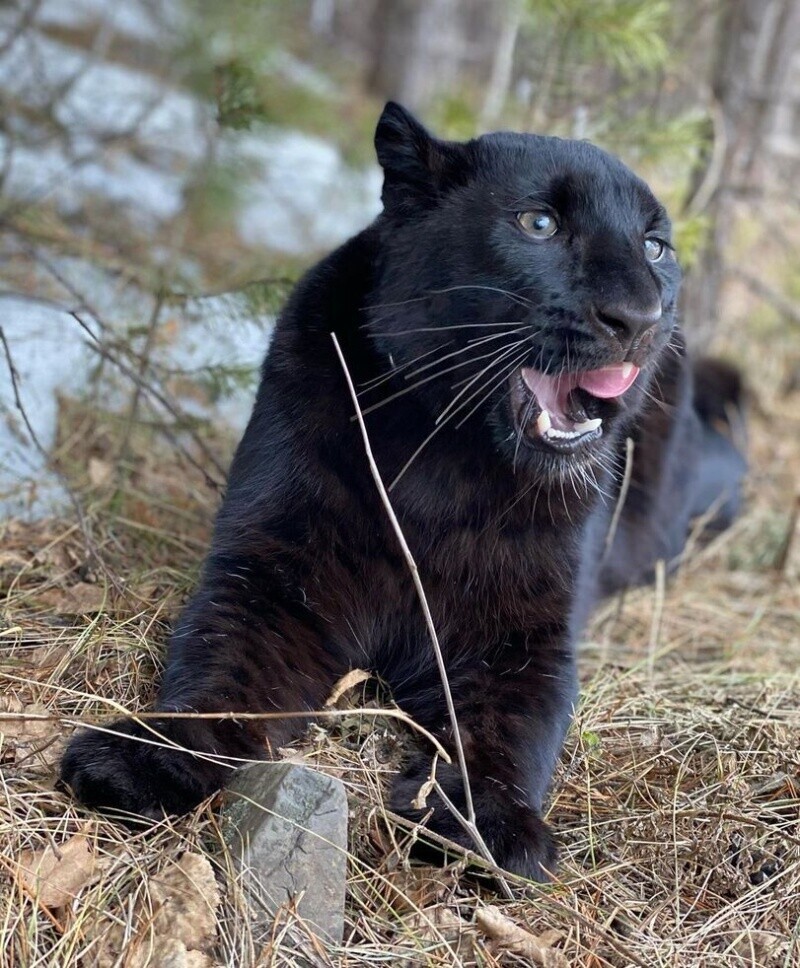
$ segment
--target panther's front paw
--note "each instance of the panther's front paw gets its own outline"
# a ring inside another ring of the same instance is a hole
[[[495,788],[481,788],[481,784],[473,782],[473,796],[475,803],[477,827],[498,866],[508,871],[539,882],[548,882],[556,870],[558,853],[556,843],[548,826],[532,808],[521,803],[504,799]],[[425,827],[475,852],[476,846],[464,828],[435,792],[428,795],[425,810],[415,809],[412,805],[428,775],[421,765],[425,761],[420,757],[396,780],[390,805],[395,812],[419,823],[429,814]],[[437,773],[452,802],[462,806],[463,798],[460,776],[455,769],[441,765]]]
[[[71,739],[61,763],[59,779],[61,785],[69,788],[79,800],[89,807],[122,813],[151,820],[161,820],[165,815],[185,813],[219,787],[224,777],[222,768],[190,753],[171,748],[149,730],[135,723],[123,720],[108,727],[112,732],[83,730]],[[164,726],[153,723],[156,732],[164,734]]]
[[[504,869],[535,881],[548,882],[556,872],[558,856],[557,844],[549,827],[533,809],[516,803],[510,813],[505,812],[502,820],[489,825],[484,836],[496,862]]]

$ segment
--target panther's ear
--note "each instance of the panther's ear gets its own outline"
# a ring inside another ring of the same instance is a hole
[[[467,158],[464,145],[434,138],[415,117],[401,105],[391,101],[386,104],[378,123],[375,135],[375,145],[378,159],[384,171],[382,199],[386,211],[411,210],[432,207],[442,192],[452,184],[464,181]]]

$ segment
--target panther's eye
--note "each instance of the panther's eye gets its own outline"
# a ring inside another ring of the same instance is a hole
[[[547,239],[554,235],[558,229],[558,224],[554,216],[542,211],[529,211],[517,213],[517,220],[522,229],[530,236],[537,239]]]
[[[662,257],[666,247],[662,241],[656,238],[646,238],[644,244],[645,255],[649,262],[658,262]]]

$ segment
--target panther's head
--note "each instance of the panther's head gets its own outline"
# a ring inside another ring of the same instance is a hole
[[[420,427],[420,438],[473,426],[489,427],[496,447],[506,459],[539,475],[564,478],[575,466],[601,460],[640,408],[660,356],[667,350],[673,329],[680,272],[672,250],[669,218],[646,184],[614,157],[587,142],[500,132],[463,143],[441,141],[431,136],[406,110],[391,102],[385,109],[376,130],[377,155],[384,170],[383,213],[378,220],[382,259],[368,324],[376,346],[394,370],[394,393],[410,388],[430,416],[431,427]]]

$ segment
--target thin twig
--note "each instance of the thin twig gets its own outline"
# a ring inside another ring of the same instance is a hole
[[[142,385],[150,362],[151,354],[154,346],[160,316],[164,303],[164,292],[160,289],[154,299],[153,307],[148,325],[144,343],[140,356],[140,361],[138,369],[138,381],[134,381],[134,387],[122,440],[118,452],[119,465],[122,466],[127,457],[131,437],[136,421],[143,390]]]
[[[150,397],[162,406],[179,425],[189,423],[186,415],[159,389],[138,375],[134,369],[129,366],[108,348],[96,335],[76,311],[68,312],[92,339],[90,346],[99,355],[111,363],[145,392]],[[222,480],[217,480],[211,476],[205,468],[192,458],[188,452],[182,448],[183,455],[198,469],[202,471],[208,484],[218,490],[222,487],[222,482],[225,478],[225,470],[198,435],[192,434],[193,438],[204,456],[221,475]]]
[[[154,741],[124,733],[93,723],[66,716],[61,718],[64,725],[83,726],[90,729],[153,745],[165,745],[198,758],[223,765],[253,762],[252,758],[235,757],[189,749],[162,733],[147,721],[154,720],[187,720],[238,721],[335,718],[357,715],[383,716],[400,721],[429,740],[439,755],[449,763],[451,757],[440,741],[429,731],[416,722],[411,716],[399,709],[367,708],[360,709],[335,709],[303,711],[285,711],[269,713],[225,713],[217,714],[157,712],[127,714],[131,721],[140,725],[162,742]],[[18,715],[9,718],[20,719]]]
[[[474,823],[470,823],[463,814],[453,802],[441,785],[438,780],[434,780],[433,787],[442,801],[462,827],[473,839],[478,847],[480,854],[489,860],[493,857],[491,851]],[[507,899],[513,900],[514,896],[505,880],[501,878],[500,881]]]
[[[32,0],[25,8],[22,12],[17,22],[13,25],[0,45],[0,57],[3,57],[13,47],[16,42],[28,29],[33,23],[42,4],[42,0]]]
[[[355,409],[371,473],[409,569],[424,616],[436,659],[447,707],[456,754],[463,785],[466,808],[466,817],[448,800],[448,806],[475,843],[478,850],[489,862],[497,866],[477,828],[473,801],[467,766],[455,708],[443,655],[424,588],[421,581],[417,565],[395,513],[373,454],[364,419],[350,373],[335,333],[330,334],[343,371]],[[505,882],[500,883],[508,897],[513,898],[513,893]]]
[[[626,460],[623,479],[616,504],[605,541],[605,545],[601,563],[606,561],[611,551],[627,496],[631,481],[633,468],[634,442],[631,437],[626,437]]]
[[[100,730],[117,735],[123,735],[132,741],[144,741],[128,734],[119,734],[100,725],[103,720],[124,717],[143,726],[155,734],[160,735],[148,725],[148,721],[176,720],[227,721],[254,721],[296,719],[336,718],[350,715],[383,716],[401,721],[431,742],[437,752],[448,764],[452,763],[452,758],[439,739],[400,708],[366,707],[355,709],[333,709],[269,712],[243,712],[229,711],[217,713],[206,713],[175,711],[156,711],[132,713],[110,699],[105,701],[114,711],[94,715],[90,718],[65,714],[14,712],[0,711],[0,722],[38,722]],[[211,760],[242,760],[235,757],[211,756]],[[170,745],[180,749],[184,748],[170,741]],[[3,677],[12,681],[16,678],[12,676]]]
[[[46,258],[34,246],[21,242],[22,247],[35,261],[43,266],[69,294],[79,302],[79,307],[70,309],[64,306],[64,311],[76,321],[90,338],[90,347],[132,381],[153,401],[163,407],[179,426],[189,427],[189,420],[177,403],[170,399],[165,391],[140,375],[103,341],[98,336],[80,315],[81,308],[85,310],[105,334],[113,333],[113,328],[77,288]],[[200,464],[174,436],[170,436],[166,429],[161,430],[196,469],[202,472],[208,485],[218,491],[223,487],[227,476],[225,468],[221,465],[199,434],[189,430],[193,441],[204,458],[220,475],[219,479],[212,477],[207,468]],[[121,354],[131,355],[130,348],[123,346],[118,348]],[[134,355],[133,359],[138,363],[141,359]]]
[[[62,168],[43,179],[41,183],[35,186],[24,196],[9,202],[7,206],[0,210],[0,225],[7,226],[19,215],[40,204],[54,191],[61,187],[71,174],[84,166],[93,162],[110,148],[123,146],[126,142],[132,142],[142,125],[164,100],[160,93],[158,97],[150,99],[142,108],[132,123],[123,130],[100,137],[95,145],[67,160]],[[52,114],[59,101],[83,72],[82,68],[60,88],[55,91],[53,99],[48,106]]]
[[[92,535],[80,501],[63,473],[53,466],[50,454],[39,438],[29,418],[21,397],[19,381],[19,373],[15,365],[8,341],[2,326],[0,326],[0,338],[11,382],[15,405],[25,426],[32,443],[44,461],[46,466],[52,469],[72,504],[83,536],[88,558],[109,580],[117,592],[123,592],[124,590],[117,578],[105,564]]]

